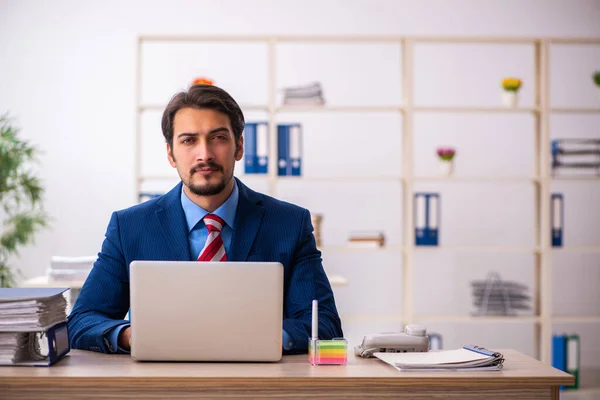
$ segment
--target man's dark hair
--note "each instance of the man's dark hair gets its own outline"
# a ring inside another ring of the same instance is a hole
[[[173,124],[175,115],[181,108],[210,109],[224,113],[229,117],[234,136],[237,143],[243,132],[245,124],[243,113],[236,101],[224,90],[216,86],[202,84],[198,84],[190,87],[188,91],[177,93],[171,100],[165,109],[162,118],[162,131],[166,141],[172,148],[173,144]]]

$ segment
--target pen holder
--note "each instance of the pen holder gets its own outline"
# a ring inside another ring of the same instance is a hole
[[[331,340],[322,340],[309,338],[309,362],[313,365],[345,365],[347,362],[347,340],[343,338],[335,338]]]

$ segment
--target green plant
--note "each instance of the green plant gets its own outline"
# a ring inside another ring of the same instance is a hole
[[[593,80],[594,81],[596,85],[600,87],[600,71],[596,71],[592,76]]]
[[[0,287],[10,287],[15,285],[15,276],[8,264],[10,257],[18,255],[18,247],[33,243],[34,234],[38,229],[47,225],[48,218],[43,209],[42,202],[43,189],[38,179],[31,170],[32,165],[37,161],[36,155],[37,149],[24,140],[18,138],[18,129],[12,125],[8,115],[0,116],[0,276]]]

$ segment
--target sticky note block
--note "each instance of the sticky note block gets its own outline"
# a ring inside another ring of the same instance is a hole
[[[347,362],[347,340],[342,338],[337,339],[327,340],[309,339],[309,362],[313,365],[345,365]]]

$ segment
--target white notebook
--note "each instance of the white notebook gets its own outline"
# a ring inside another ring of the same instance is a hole
[[[460,349],[423,352],[395,353],[391,353],[375,352],[374,356],[396,368],[401,371],[433,371],[437,370],[450,371],[469,371],[480,370],[497,371],[502,369],[504,358],[502,354],[476,346],[466,346]]]

